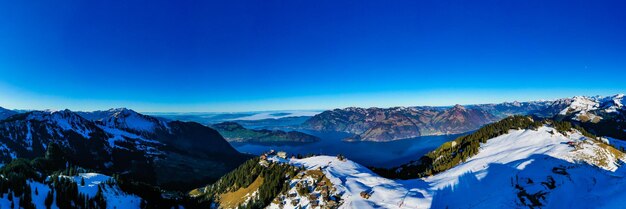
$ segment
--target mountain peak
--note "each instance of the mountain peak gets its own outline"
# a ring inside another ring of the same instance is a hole
[[[156,127],[160,124],[158,119],[143,115],[136,112],[132,110],[124,108],[119,108],[112,112],[108,112],[110,113],[107,117],[102,120],[106,125],[110,127],[114,127],[130,129],[142,132],[150,132],[154,131]]]
[[[134,111],[125,107],[119,107],[117,108],[111,108],[108,110],[106,111],[113,112],[122,112],[127,111],[131,111],[135,112]]]
[[[137,112],[131,109],[125,108],[111,108],[113,109],[109,109],[108,112],[112,113],[112,116],[117,117],[127,117],[135,115],[142,115]]]
[[[88,120],[95,121],[99,124],[109,127],[124,129],[128,131],[132,131],[136,133],[148,132],[152,132],[159,127],[163,127],[163,123],[159,119],[141,114],[131,109],[125,108],[113,108],[106,110],[101,111],[85,112],[79,112],[80,115]]]
[[[68,109],[58,111],[52,111],[48,110],[44,111],[33,111],[26,113],[26,120],[32,120],[39,121],[51,124],[56,124],[64,130],[72,130],[82,135],[86,138],[89,138],[89,135],[92,131],[92,127],[89,126],[89,121],[78,114]]]
[[[565,115],[573,119],[585,122],[590,121],[596,123],[607,117],[613,117],[606,114],[616,114],[624,110],[624,103],[626,103],[626,99],[624,99],[624,94],[619,94],[611,96],[593,96],[589,97],[583,96],[577,96],[573,97],[571,103],[564,109],[558,114]]]
[[[454,108],[452,109],[463,110],[467,109],[463,106],[459,104],[457,104],[452,107]]]

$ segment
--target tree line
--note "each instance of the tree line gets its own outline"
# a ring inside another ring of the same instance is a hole
[[[286,192],[289,188],[288,181],[303,169],[284,163],[279,163],[269,162],[267,166],[259,164],[259,156],[245,162],[236,169],[225,175],[216,182],[205,187],[199,189],[202,194],[197,200],[207,208],[214,203],[219,203],[220,195],[230,192],[234,192],[241,188],[245,188],[251,185],[259,177],[263,177],[263,183],[259,188],[257,198],[253,198],[248,202],[240,205],[239,208],[264,208],[272,202],[272,200],[280,194]]]

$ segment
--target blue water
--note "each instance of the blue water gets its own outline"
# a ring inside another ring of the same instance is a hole
[[[350,135],[343,133],[335,133],[303,131],[304,132],[317,136],[322,140],[311,143],[291,143],[271,144],[261,143],[231,143],[238,151],[258,155],[269,150],[286,151],[290,155],[305,154],[313,154],[334,155],[341,154],[354,161],[362,165],[380,167],[391,167],[403,164],[412,160],[416,160],[428,152],[436,148],[445,142],[454,139],[461,135],[426,136],[410,139],[400,140],[389,142],[346,142],[341,140]]]

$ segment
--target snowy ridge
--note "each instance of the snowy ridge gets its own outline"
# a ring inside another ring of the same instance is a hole
[[[536,130],[512,130],[507,134],[493,138],[482,144],[479,153],[449,170],[426,178],[410,180],[392,180],[381,177],[362,166],[351,161],[342,161],[330,156],[320,156],[301,159],[281,160],[294,165],[303,166],[307,169],[320,169],[336,187],[344,202],[339,208],[528,208],[529,206],[547,208],[619,208],[626,195],[622,190],[626,184],[626,171],[620,167],[626,159],[625,154],[602,142],[582,136],[579,132],[573,130],[565,135],[552,128],[544,126]],[[372,195],[367,199],[360,196],[364,190]],[[274,203],[270,208],[278,208]],[[293,208],[290,204],[284,208]]]
[[[127,151],[142,151],[148,159],[155,159],[154,157],[165,154],[160,149],[165,145],[155,140],[155,134],[143,134],[150,127],[155,127],[160,121],[148,116],[144,116],[127,109],[114,109],[107,111],[99,111],[98,113],[74,112],[66,109],[61,111],[49,110],[28,112],[0,122],[0,133],[3,137],[0,141],[0,163],[6,163],[13,159],[39,153],[50,143],[56,143],[65,148],[73,149],[75,144],[83,139],[90,141],[84,143],[97,143],[106,142],[99,148],[94,145],[94,149],[102,149],[112,154],[114,149],[123,149]],[[93,121],[82,116],[84,115],[91,119],[106,115],[112,122],[108,124],[98,121]],[[168,127],[159,123],[160,127]],[[118,124],[116,128],[113,124]],[[149,123],[153,125],[145,125]]]
[[[595,122],[599,121],[603,119],[602,114],[615,113],[624,110],[624,103],[626,103],[626,98],[624,98],[624,94],[616,94],[618,95],[604,97],[600,96],[587,97],[583,96],[578,96],[574,97],[570,105],[559,113],[561,115],[568,115],[572,114],[574,115],[573,119],[578,120],[583,122],[590,121]]]
[[[608,107],[604,107],[605,111],[608,112],[617,112],[618,109],[622,109],[624,107],[624,103],[626,103],[626,98],[624,98],[624,94],[619,94],[612,97],[606,97],[602,103]]]
[[[71,130],[81,135],[85,138],[89,138],[89,134],[94,131],[87,127],[88,121],[76,114],[67,109],[62,111],[34,111],[27,114],[27,120],[35,120],[45,122],[49,124],[53,124],[58,126],[66,131]]]
[[[153,132],[161,123],[154,118],[147,116],[142,115],[132,110],[124,108],[117,108],[104,111],[107,116],[99,120],[99,121],[103,122],[105,126],[133,130],[141,132]]]
[[[399,208],[402,206],[409,208],[413,208],[427,203],[427,199],[410,198],[420,196],[424,190],[411,183],[407,184],[403,182],[387,179],[379,176],[363,166],[349,160],[343,161],[331,156],[318,156],[302,159],[292,159],[288,163],[298,166],[303,166],[308,170],[315,170],[321,168],[323,173],[329,178],[344,201],[340,208]],[[369,199],[361,198],[360,193],[364,191],[372,194]],[[303,206],[308,206],[309,202],[305,200],[300,204]],[[290,205],[285,205],[285,208],[297,208]],[[279,208],[274,203],[270,208]]]

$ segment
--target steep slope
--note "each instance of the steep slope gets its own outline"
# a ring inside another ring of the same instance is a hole
[[[578,96],[574,97],[572,103],[560,112],[559,115],[575,120],[583,122],[589,122],[596,123],[600,121],[604,118],[610,118],[616,115],[621,115],[625,108],[623,103],[626,103],[626,99],[622,93],[617,95],[604,97],[598,96],[592,97]]]
[[[589,97],[578,96],[573,98],[573,102],[568,107],[563,109],[556,119],[568,121],[578,124],[596,135],[607,136],[620,139],[626,139],[626,108],[624,105],[626,99],[622,93],[617,95],[602,97],[601,96]]]
[[[280,193],[285,192],[288,186],[285,182],[294,177],[297,172],[301,169],[284,163],[270,163],[264,159],[258,157],[248,160],[236,169],[220,178],[217,182],[204,187],[192,190],[189,194],[202,204],[202,208],[262,208],[266,206]]]
[[[450,108],[428,107],[413,107],[407,108],[401,107],[385,109],[379,108],[355,108],[337,109],[321,113],[308,120],[304,123],[303,128],[321,131],[330,131],[345,132],[355,134],[355,136],[347,139],[353,141],[388,141],[411,138],[421,136],[463,133],[474,130],[485,124],[495,121],[496,117],[487,112],[477,108],[466,108],[459,105]]]
[[[91,159],[84,162],[85,166],[97,168],[105,168],[105,163],[110,160],[113,149],[108,142],[108,136],[96,124],[77,115],[68,110],[63,111],[37,111],[21,114],[14,115],[4,120],[0,121],[0,146],[2,150],[0,158],[3,164],[17,157],[24,158],[30,158],[41,157],[46,152],[47,146],[51,143],[57,144],[65,148],[67,154],[71,160]]]
[[[259,130],[247,129],[237,123],[233,122],[224,122],[220,123],[211,125],[211,127],[218,131],[227,141],[232,142],[257,142],[264,143],[287,142],[314,142],[320,139],[311,135],[296,131],[291,131],[287,132],[278,130],[265,130],[267,129]]]
[[[320,170],[330,181],[340,197],[339,208],[610,208],[621,207],[626,194],[621,189],[626,186],[625,171],[621,166],[626,158],[625,154],[602,142],[585,136],[577,130],[573,129],[563,132],[546,125],[534,130],[530,129],[512,130],[500,136],[488,139],[481,147],[478,153],[450,169],[434,175],[419,179],[403,180],[393,180],[381,177],[364,167],[351,161],[328,156],[320,156],[301,159],[284,160],[272,158],[277,161],[303,167],[307,170]],[[310,207],[311,203],[298,195],[271,204],[269,208],[283,208]],[[328,203],[321,201],[317,204],[323,205]],[[290,202],[298,202],[294,206]]]
[[[88,168],[109,172],[122,172],[137,179],[172,189],[186,189],[200,182],[204,183],[213,181],[248,158],[238,152],[213,129],[193,122],[161,121],[152,117],[142,115],[127,109],[114,109],[92,114],[91,121],[69,110],[59,111],[36,111],[15,115],[0,122],[0,159],[5,163],[14,158],[33,158],[43,156],[49,144],[57,144],[63,149],[67,159],[72,163]]]
[[[432,207],[495,207],[499,208],[508,207],[576,208],[588,208],[605,207],[623,201],[619,199],[608,200],[604,203],[596,202],[597,198],[623,194],[615,189],[624,185],[626,181],[623,177],[624,171],[618,170],[626,158],[623,153],[599,141],[585,137],[577,131],[570,131],[564,135],[552,128],[542,127],[537,130],[517,130],[489,140],[481,147],[481,151],[461,164],[447,171],[425,179],[436,192],[433,194]]]

